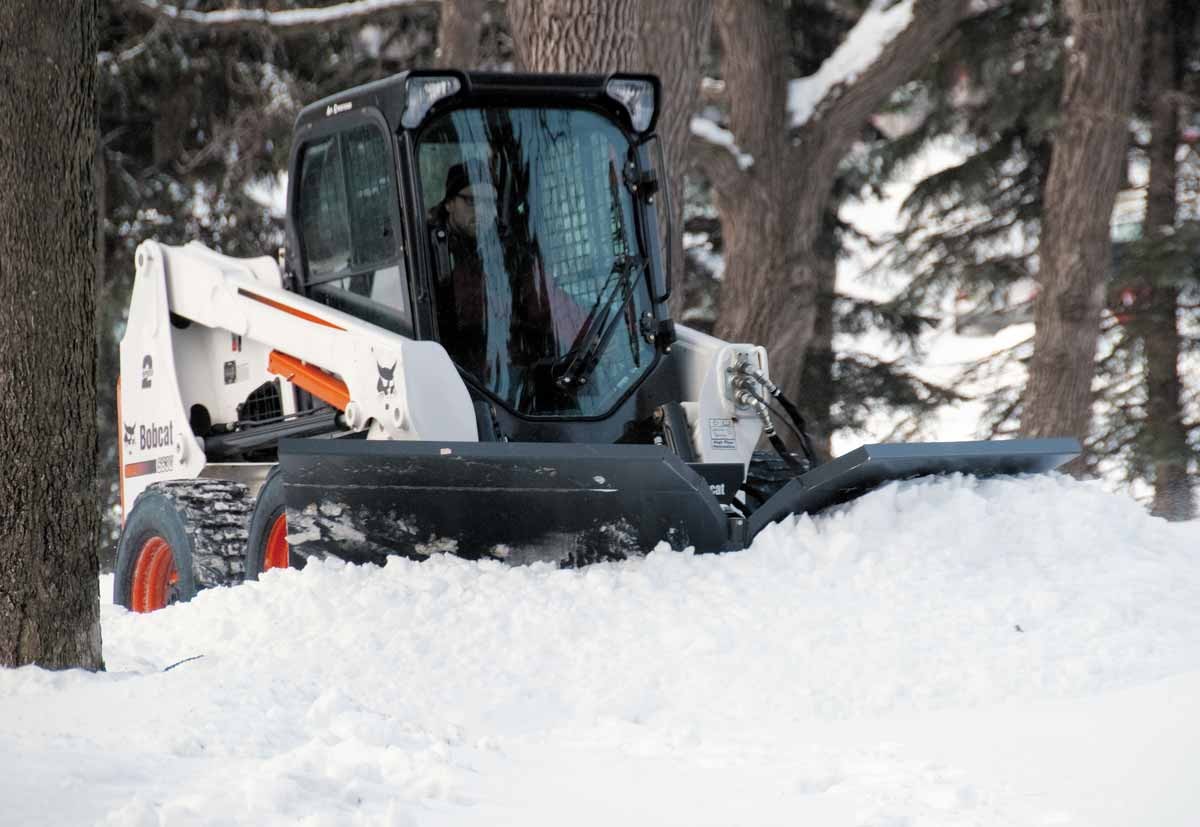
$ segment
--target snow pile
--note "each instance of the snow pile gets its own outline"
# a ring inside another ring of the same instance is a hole
[[[103,614],[108,674],[53,674],[30,668],[0,673],[0,794],[13,824],[612,824],[1021,824],[1189,823],[1200,796],[1186,780],[1200,733],[1200,523],[1173,525],[1148,517],[1136,503],[1064,477],[984,481],[956,478],[891,485],[832,515],[774,525],[745,553],[707,557],[657,550],[644,559],[571,571],[436,558],[423,563],[394,559],[382,568],[318,562],[143,617],[106,605]],[[1118,770],[1123,787],[1094,794]],[[1132,747],[1156,737],[1150,756]]]

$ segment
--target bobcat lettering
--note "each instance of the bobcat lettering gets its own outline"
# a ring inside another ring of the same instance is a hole
[[[173,442],[173,422],[165,426],[140,426],[138,430],[138,443],[140,449],[145,450],[171,446]]]

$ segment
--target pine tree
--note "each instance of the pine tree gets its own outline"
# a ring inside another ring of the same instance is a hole
[[[937,141],[954,136],[964,160],[918,183],[907,203],[908,226],[897,238],[891,262],[912,274],[912,282],[897,304],[918,312],[937,313],[955,293],[971,305],[965,319],[982,319],[996,327],[1031,318],[1025,298],[1036,274],[1036,250],[1041,228],[1042,190],[1052,153],[1051,132],[1058,116],[1062,46],[1066,31],[1057,2],[1016,0],[966,22],[954,47],[895,103],[926,111],[915,130],[898,140],[879,145],[870,165],[870,181],[875,187]],[[1130,482],[1153,480],[1153,464],[1147,452],[1159,417],[1147,417],[1144,362],[1138,336],[1130,335],[1131,307],[1144,292],[1136,283],[1149,269],[1169,273],[1182,292],[1180,313],[1196,303],[1187,281],[1194,277],[1191,223],[1182,211],[1174,233],[1158,250],[1144,239],[1129,242],[1130,226],[1115,226],[1114,273],[1105,293],[1109,311],[1102,319],[1101,353],[1097,362],[1096,418],[1088,440],[1095,458],[1091,470]],[[1021,414],[1021,387],[996,378],[1024,366],[1030,356],[1030,343],[1023,343],[969,368],[960,383],[990,385],[982,430],[993,435],[1012,435]],[[1195,66],[1194,4],[1179,0],[1168,17],[1176,37],[1176,66]],[[1185,150],[1180,167],[1180,193],[1186,193],[1187,179],[1194,154]],[[1195,422],[1195,390],[1184,384],[1184,402],[1192,401],[1184,424]],[[1194,332],[1181,338],[1184,360],[1195,349]],[[1137,100],[1148,103],[1163,96],[1147,86]],[[1126,202],[1136,204],[1136,190],[1127,182]],[[1149,135],[1149,106],[1138,111]],[[1193,423],[1188,428],[1193,447],[1197,437]],[[1145,156],[1135,149],[1133,162]]]
[[[1149,137],[1140,150],[1149,166],[1145,211],[1139,238],[1123,250],[1113,291],[1122,324],[1114,327],[1115,351],[1131,355],[1140,365],[1140,383],[1123,383],[1132,391],[1122,400],[1107,400],[1101,412],[1129,438],[1125,447],[1118,440],[1108,448],[1125,455],[1130,476],[1153,482],[1152,514],[1184,521],[1196,516],[1189,469],[1198,455],[1189,442],[1189,432],[1197,428],[1184,405],[1180,360],[1188,346],[1181,324],[1180,300],[1193,303],[1200,294],[1200,235],[1194,222],[1184,221],[1179,200],[1180,182],[1197,171],[1187,152],[1181,165],[1177,157],[1180,146],[1180,110],[1185,104],[1184,88],[1195,56],[1197,12],[1193,4],[1176,0],[1154,0],[1147,13],[1148,37],[1143,87],[1139,96]]]

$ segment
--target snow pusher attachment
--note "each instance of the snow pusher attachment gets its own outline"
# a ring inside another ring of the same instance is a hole
[[[512,563],[545,561],[567,566],[640,555],[664,540],[677,550],[691,546],[699,553],[744,549],[765,526],[790,514],[812,513],[855,498],[890,481],[935,474],[963,473],[981,477],[1049,471],[1076,456],[1081,449],[1074,439],[1033,439],[1013,441],[867,445],[794,478],[750,514],[713,490],[733,493],[742,484],[740,465],[685,463],[667,448],[651,445],[496,443],[371,442],[360,440],[284,440],[280,448],[291,547],[304,556],[332,555],[356,561],[381,561],[388,553],[420,558],[445,551],[469,558],[496,558]]]

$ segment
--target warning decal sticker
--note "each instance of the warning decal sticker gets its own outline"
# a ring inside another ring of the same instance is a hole
[[[736,440],[733,420],[728,418],[709,418],[709,431],[710,447],[714,450],[736,450]]]

